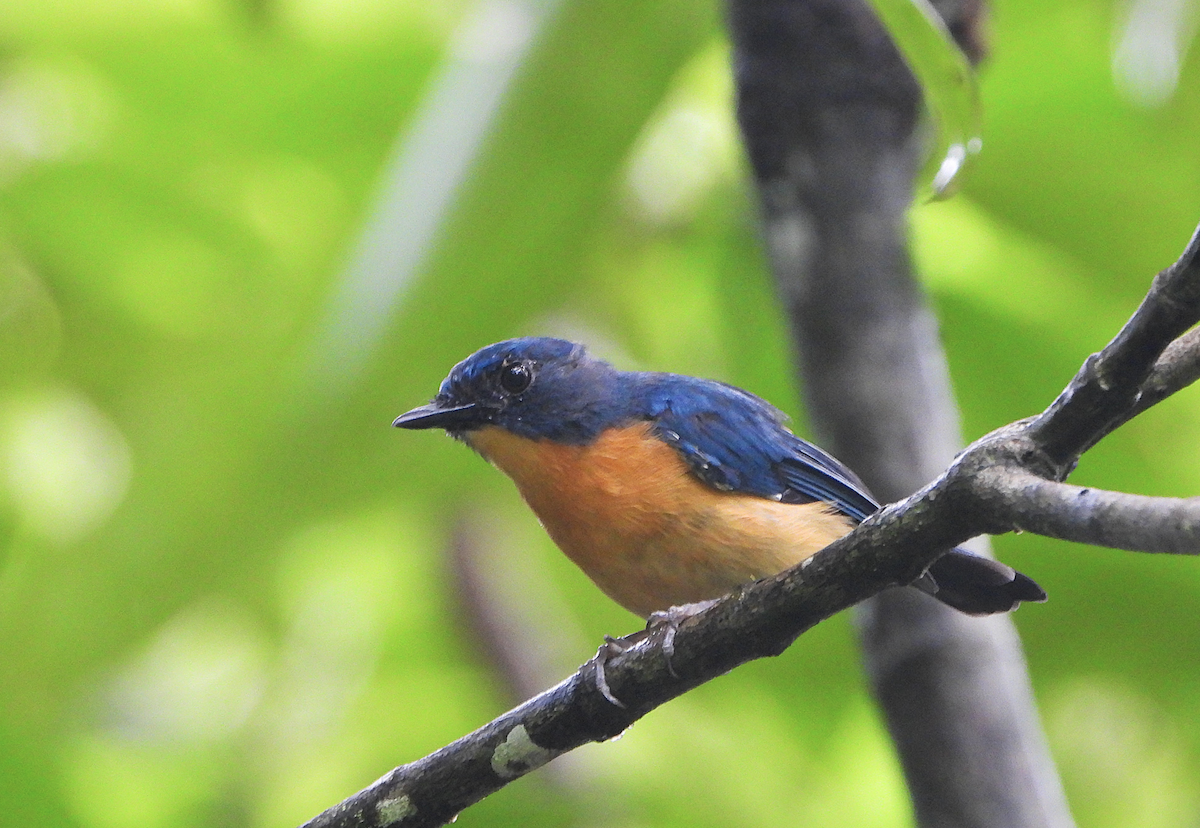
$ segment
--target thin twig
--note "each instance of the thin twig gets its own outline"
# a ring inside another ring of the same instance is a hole
[[[1175,393],[1200,379],[1200,328],[1194,328],[1167,346],[1142,384],[1141,390],[1131,408],[1112,423],[1107,431],[1094,436],[1083,449],[1085,453],[1107,434]]]
[[[1031,426],[1030,436],[1060,468],[1063,476],[1071,470],[1081,453],[1126,420],[1135,407],[1144,384],[1163,353],[1174,341],[1200,320],[1200,231],[1198,227],[1178,261],[1156,276],[1146,297],[1131,318],[1113,340],[1099,353],[1091,356],[1061,395]]]
[[[1011,522],[1012,528],[1064,540],[1132,551],[1189,555],[1200,555],[1200,498],[1187,499],[1136,495],[1049,481],[1022,469],[994,467],[977,476],[973,482],[978,494]]]

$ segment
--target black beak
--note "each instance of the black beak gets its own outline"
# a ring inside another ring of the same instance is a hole
[[[473,403],[456,406],[446,407],[431,403],[411,410],[394,419],[393,426],[408,429],[421,429],[438,428],[453,429],[480,422],[481,407]]]

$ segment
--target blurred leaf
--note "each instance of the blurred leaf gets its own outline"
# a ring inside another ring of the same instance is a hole
[[[927,0],[870,0],[871,5],[886,27],[921,86],[925,101],[935,123],[936,137],[929,161],[918,176],[919,185],[933,198],[946,197],[954,189],[966,166],[982,147],[981,129],[982,105],[975,73],[962,52],[955,43],[937,11]]]

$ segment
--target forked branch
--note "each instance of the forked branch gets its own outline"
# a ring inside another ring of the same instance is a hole
[[[1106,348],[1088,358],[1068,387],[1041,415],[1002,428],[968,446],[942,476],[911,497],[882,509],[853,531],[795,569],[745,587],[674,629],[672,659],[664,657],[661,632],[649,635],[603,664],[607,686],[624,706],[615,706],[599,691],[594,659],[565,681],[431,755],[399,768],[306,824],[307,828],[366,826],[435,826],[450,822],[459,811],[560,754],[584,743],[612,738],[655,707],[747,661],[783,652],[799,635],[822,620],[886,588],[911,582],[942,552],[978,534],[1022,530],[1080,542],[1148,552],[1200,554],[1200,499],[1154,498],[1062,484],[1081,454],[1122,424],[1200,377],[1200,333],[1189,331],[1200,318],[1200,230],[1176,263],[1159,274],[1139,309]]]

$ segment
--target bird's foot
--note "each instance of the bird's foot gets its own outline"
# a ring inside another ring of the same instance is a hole
[[[646,633],[653,633],[663,630],[662,649],[670,675],[675,678],[679,677],[673,666],[672,660],[674,653],[674,641],[679,625],[688,619],[705,611],[718,603],[720,599],[711,599],[703,601],[670,607],[668,610],[652,612],[647,622]]]
[[[662,632],[661,646],[670,675],[674,678],[680,678],[672,663],[674,652],[674,641],[679,625],[688,619],[703,612],[718,603],[719,598],[682,605],[673,606],[666,610],[653,612],[647,620],[647,627],[618,639],[606,634],[604,644],[599,647],[596,654],[591,661],[594,681],[597,689],[605,699],[618,708],[626,709],[626,704],[615,696],[607,682],[606,667],[609,660],[627,651],[656,633]]]
[[[641,630],[622,638],[615,638],[605,634],[605,643],[600,646],[596,654],[592,660],[594,681],[597,689],[605,699],[615,706],[623,709],[627,706],[613,694],[608,684],[606,676],[606,666],[609,660],[625,652],[640,641],[645,639],[648,634],[648,630]]]

